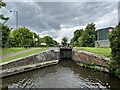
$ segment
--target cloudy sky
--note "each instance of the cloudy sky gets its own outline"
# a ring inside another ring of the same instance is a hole
[[[46,35],[49,35],[59,42],[61,41],[61,38],[65,36],[69,38],[69,40],[73,37],[73,33],[76,29],[83,28],[89,23],[95,23],[97,29],[112,26],[116,26],[118,22],[118,3],[116,2],[6,2],[7,5],[6,8],[2,8],[2,12],[4,15],[9,17],[11,19],[6,23],[13,28],[17,27],[16,26],[15,22],[16,18],[15,17],[15,13],[8,12],[11,10],[17,10],[19,13],[19,27],[27,27],[32,31],[37,33],[42,37]]]

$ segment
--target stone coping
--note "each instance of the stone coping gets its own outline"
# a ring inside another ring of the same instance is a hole
[[[20,73],[32,70],[44,67],[56,64],[58,64],[59,60],[50,60],[52,61],[47,61],[35,64],[22,66],[15,68],[8,69],[4,70],[0,70],[0,77],[4,77],[17,74]]]

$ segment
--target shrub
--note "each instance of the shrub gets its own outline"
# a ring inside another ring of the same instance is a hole
[[[117,75],[119,78],[120,76],[120,21],[119,23],[115,28],[109,35],[110,45],[111,49],[111,53],[112,57],[111,56],[110,70],[111,73]]]

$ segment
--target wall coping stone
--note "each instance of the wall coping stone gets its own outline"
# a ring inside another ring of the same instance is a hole
[[[44,67],[52,65],[57,64],[59,60],[52,60],[50,61],[40,62],[40,63],[29,65],[22,66],[15,68],[8,69],[4,70],[0,70],[0,77],[4,77],[16,74],[21,73],[23,72],[32,70]]]

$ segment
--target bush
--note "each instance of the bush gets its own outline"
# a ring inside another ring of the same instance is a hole
[[[110,44],[111,50],[111,54],[112,56],[110,66],[110,71],[111,73],[116,75],[116,76],[120,77],[120,21],[119,23],[115,28],[109,35]]]

